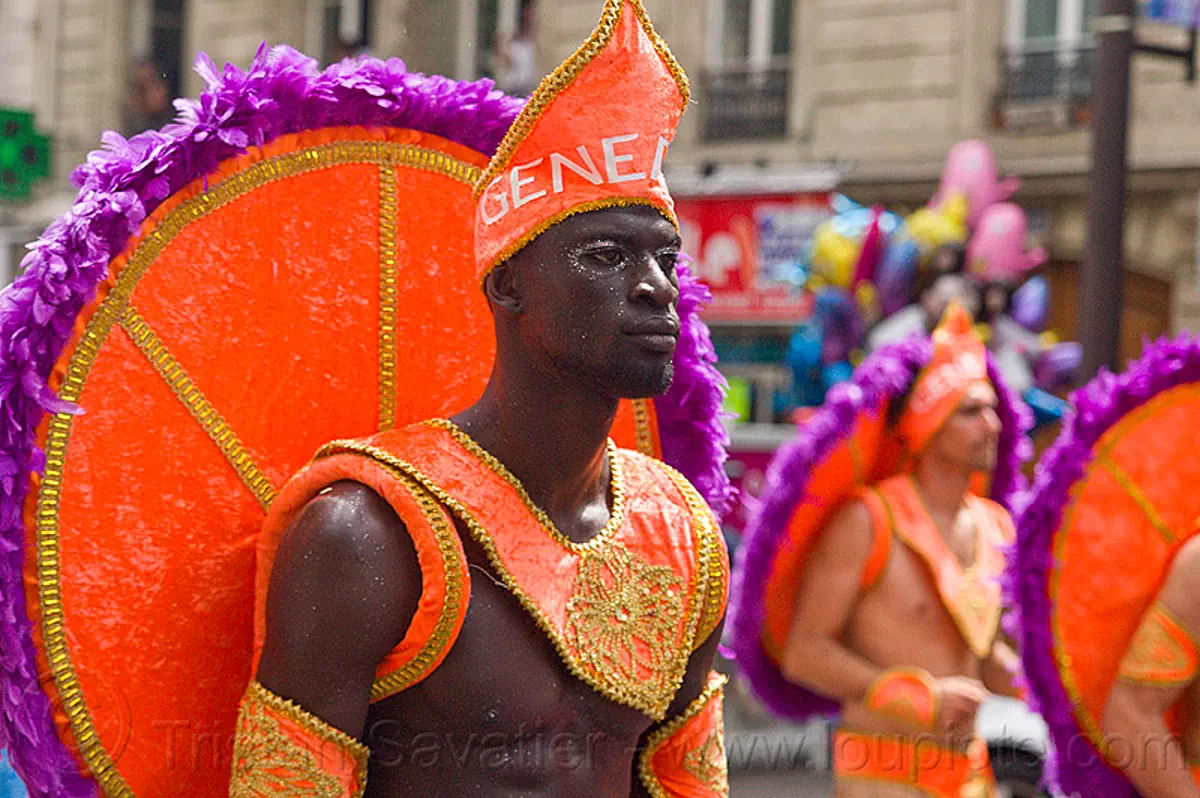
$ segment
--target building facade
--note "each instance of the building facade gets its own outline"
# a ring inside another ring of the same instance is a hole
[[[1075,329],[1074,293],[1085,240],[1092,44],[1088,21],[1096,12],[1097,0],[646,0],[652,15],[694,80],[696,103],[685,119],[670,159],[671,173],[683,182],[738,171],[744,179],[792,177],[797,185],[834,187],[863,201],[914,208],[932,196],[946,152],[959,139],[989,140],[1006,171],[1023,179],[1019,200],[1032,213],[1038,236],[1054,257],[1046,272],[1057,291],[1055,324],[1069,337]],[[194,96],[202,85],[189,66],[197,50],[245,66],[261,41],[290,44],[328,61],[351,48],[404,59],[411,68],[466,78],[505,74],[497,43],[517,30],[525,0],[0,0],[0,105],[31,109],[54,142],[55,176],[27,203],[0,209],[0,270],[11,276],[15,249],[70,204],[67,176],[107,130],[127,128],[137,62],[149,58],[171,91]],[[1131,178],[1128,217],[1126,355],[1137,350],[1141,336],[1200,326],[1197,256],[1197,210],[1200,194],[1200,91],[1185,81],[1183,65],[1140,55],[1135,61],[1130,151]],[[535,12],[536,67],[543,72],[568,55],[596,21],[600,0],[542,0]],[[1183,30],[1142,24],[1139,37],[1161,43],[1183,43]]]

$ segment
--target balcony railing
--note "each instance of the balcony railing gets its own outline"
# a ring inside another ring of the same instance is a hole
[[[1092,92],[1095,58],[1095,46],[1031,46],[1001,52],[1001,85],[995,101],[995,126],[1002,128],[1049,128],[1068,129],[1085,126],[1090,119],[1089,106]]]
[[[765,67],[736,66],[707,71],[701,74],[704,115],[702,133],[704,140],[712,142],[745,139],[786,138],[788,125],[788,102],[790,67],[784,64]]]

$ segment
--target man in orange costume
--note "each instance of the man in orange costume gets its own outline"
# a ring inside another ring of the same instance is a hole
[[[675,265],[681,242],[661,163],[688,98],[686,79],[636,0],[609,0],[594,36],[535,92],[476,186],[476,253],[479,277],[493,313],[497,344],[495,367],[482,399],[453,417],[326,446],[281,492],[272,507],[259,548],[258,665],[241,709],[231,794],[398,795],[714,796],[727,794],[719,676],[710,672],[723,620],[729,570],[719,527],[694,487],[660,461],[614,447],[608,437],[621,399],[657,396],[668,389],[680,326]]]
[[[976,711],[990,693],[1015,695],[1011,674],[1016,655],[997,637],[1001,613],[999,577],[1005,567],[1002,549],[1014,536],[1010,515],[999,505],[972,493],[973,481],[995,469],[1000,428],[997,392],[988,380],[985,350],[964,310],[953,305],[934,335],[934,356],[903,399],[893,403],[888,416],[911,459],[910,467],[863,490],[838,510],[813,542],[797,589],[795,611],[779,658],[783,676],[841,704],[841,726],[834,743],[837,795],[849,798],[934,795],[952,798],[995,795],[984,744],[974,737]]]

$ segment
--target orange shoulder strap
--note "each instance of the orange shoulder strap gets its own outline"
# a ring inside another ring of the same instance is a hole
[[[870,590],[879,580],[889,560],[893,523],[891,512],[882,494],[872,488],[861,491],[859,497],[868,508],[872,521],[873,538],[871,547],[861,575],[860,584],[862,592]]]
[[[327,486],[340,481],[354,481],[368,486],[389,502],[406,526],[415,549],[422,576],[422,593],[414,616],[401,642],[378,667],[371,694],[373,702],[389,697],[424,679],[443,661],[461,630],[471,592],[466,556],[452,520],[432,495],[405,475],[369,457],[349,452],[312,461],[288,482],[273,502],[257,545],[255,605],[254,669],[256,673],[266,635],[266,597],[275,555],[284,533],[310,500]]]

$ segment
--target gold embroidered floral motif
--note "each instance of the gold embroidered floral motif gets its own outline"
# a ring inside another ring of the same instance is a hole
[[[651,695],[670,693],[674,680],[674,653],[679,644],[679,626],[684,606],[683,579],[668,567],[651,565],[631,552],[619,541],[604,550],[585,554],[581,560],[573,594],[566,607],[566,639],[584,665],[612,683],[637,685],[637,689]]]
[[[728,784],[723,726],[718,725],[700,747],[686,755],[683,765],[684,770],[717,795],[728,795]]]
[[[355,759],[358,773],[355,796],[361,796],[365,788],[366,749],[361,744],[333,729],[293,704],[273,695],[256,683],[251,683],[239,712],[238,730],[233,753],[233,769],[230,787],[230,798],[347,798],[347,794],[337,777],[321,768],[315,755]],[[277,714],[286,717],[313,735],[302,742],[287,733],[278,720]],[[317,747],[316,755],[310,745]]]

